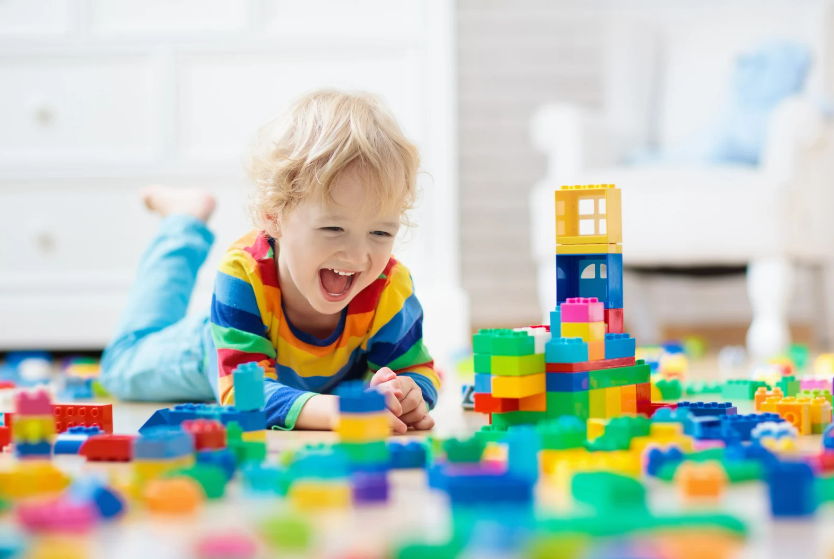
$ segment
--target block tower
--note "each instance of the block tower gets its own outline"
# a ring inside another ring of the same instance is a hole
[[[475,409],[489,414],[496,429],[519,423],[534,423],[543,418],[574,415],[584,419],[614,417],[624,413],[650,413],[650,367],[635,358],[636,342],[623,329],[621,193],[614,185],[588,185],[584,186],[565,186],[555,192],[555,250],[557,307],[551,314],[549,333],[544,334],[543,327],[512,330],[483,330],[474,336],[475,366]]]
[[[51,399],[49,393],[44,390],[37,390],[32,392],[21,392],[16,395],[14,401],[14,418],[12,424],[12,430],[16,456],[20,459],[50,459],[52,452],[52,447],[56,432],[55,421]]]

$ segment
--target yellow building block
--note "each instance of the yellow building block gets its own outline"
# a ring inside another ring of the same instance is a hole
[[[303,479],[293,482],[288,492],[288,497],[291,504],[299,510],[309,510],[343,508],[349,507],[351,503],[351,488],[349,484],[342,482],[333,482],[316,479]]]
[[[519,411],[526,411],[547,412],[547,394],[544,392],[519,399]]]
[[[512,377],[493,376],[492,383],[492,396],[496,398],[516,398],[520,399],[546,392],[545,372],[540,374]]]
[[[590,418],[587,422],[587,439],[590,441],[595,439],[603,435],[607,424],[609,420],[602,418]]]
[[[390,429],[386,413],[374,413],[372,414],[341,414],[338,420],[336,431],[341,441],[354,442],[367,442],[385,439],[390,433]]]
[[[6,464],[0,472],[0,498],[7,499],[17,499],[59,493],[69,486],[70,478],[48,461],[37,460],[18,463]]]
[[[261,429],[253,431],[246,431],[241,433],[241,440],[245,442],[266,442],[266,429]]]
[[[832,423],[832,406],[825,397],[820,396],[815,398],[811,401],[810,406],[812,429],[813,431],[813,425],[826,425]]]
[[[564,186],[555,191],[556,245],[607,244],[617,244],[622,242],[621,191],[613,185],[584,185],[580,186]]]
[[[591,389],[589,392],[589,418],[606,418],[606,398],[605,389]]]
[[[561,336],[565,338],[581,338],[586,342],[596,342],[605,340],[605,322],[601,322],[583,323],[571,323],[563,322],[561,329]]]
[[[558,244],[556,247],[556,254],[622,254],[623,250],[623,244]]]
[[[14,442],[35,443],[46,441],[53,441],[55,434],[55,418],[51,415],[45,415],[43,416],[15,416],[12,426],[13,438]]]
[[[776,403],[776,411],[786,422],[790,423],[796,427],[800,435],[811,435],[811,423],[810,400],[806,398],[785,397],[780,401]]]
[[[195,457],[191,455],[168,460],[144,460],[140,459],[134,460],[132,464],[133,471],[132,488],[132,494],[136,496],[141,495],[145,484],[150,480],[160,478],[168,472],[179,469],[192,467],[195,463]]]
[[[605,403],[606,409],[606,417],[609,418],[619,417],[622,413],[622,393],[620,387],[610,387],[604,389],[606,401]]]
[[[621,413],[626,414],[637,414],[637,394],[636,385],[628,385],[620,387],[622,399],[621,402]],[[652,401],[660,401],[658,400],[652,399]]]
[[[575,449],[556,450],[550,449],[544,449],[540,451],[540,462],[542,471],[546,474],[554,474],[560,464],[564,461],[572,462],[588,455],[589,451],[584,448],[577,448]]]

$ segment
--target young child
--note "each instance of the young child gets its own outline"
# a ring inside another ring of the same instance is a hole
[[[256,188],[250,209],[256,228],[234,243],[222,259],[216,279],[210,316],[184,316],[197,273],[214,239],[205,224],[215,207],[211,196],[199,190],[172,190],[153,186],[142,193],[146,206],[163,216],[159,234],[145,253],[117,334],[102,358],[102,384],[119,398],[142,400],[197,400],[215,397],[223,404],[234,403],[232,372],[239,364],[256,362],[264,366],[266,411],[269,428],[331,429],[338,410],[336,397],[328,394],[343,381],[370,378],[369,384],[384,394],[394,432],[431,428],[435,424],[428,412],[435,404],[440,380],[422,340],[422,313],[408,270],[391,256],[395,235],[414,200],[419,157],[416,147],[407,140],[387,107],[376,96],[327,90],[314,92],[299,99],[282,119],[266,129],[251,159],[249,171]]]

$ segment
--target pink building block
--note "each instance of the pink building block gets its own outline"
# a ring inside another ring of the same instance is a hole
[[[255,558],[258,554],[258,546],[255,540],[249,535],[242,533],[223,533],[208,535],[198,542],[195,548],[195,554],[198,559],[227,559],[232,557],[243,559]]]
[[[52,500],[22,503],[17,507],[16,512],[19,523],[29,530],[35,532],[42,532],[81,533],[92,529],[98,520],[97,512],[92,503],[80,502],[75,502],[60,498]]]
[[[604,322],[604,303],[599,302],[597,298],[568,298],[565,302],[560,305],[562,323],[579,323]]]
[[[50,394],[42,389],[29,392],[23,391],[19,392],[14,398],[14,413],[21,416],[26,415],[52,415],[52,406]]]
[[[801,379],[800,382],[800,389],[803,390],[830,390],[834,389],[834,383],[832,380],[820,379]]]

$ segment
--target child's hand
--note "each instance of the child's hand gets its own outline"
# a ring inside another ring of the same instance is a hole
[[[403,424],[416,430],[429,430],[435,425],[434,421],[428,413],[428,409],[423,397],[422,391],[414,380],[407,376],[398,377],[390,368],[384,367],[377,371],[371,380],[370,386],[379,389],[383,386],[391,394],[397,394],[398,407],[388,406],[392,413],[398,417]]]
[[[391,413],[390,419],[390,423],[392,431],[398,434],[404,434],[407,430],[407,425],[399,418],[403,413],[402,405],[400,401],[403,396],[396,374],[388,368],[382,368],[374,374],[370,382],[370,387],[375,389],[383,395],[386,406]]]

